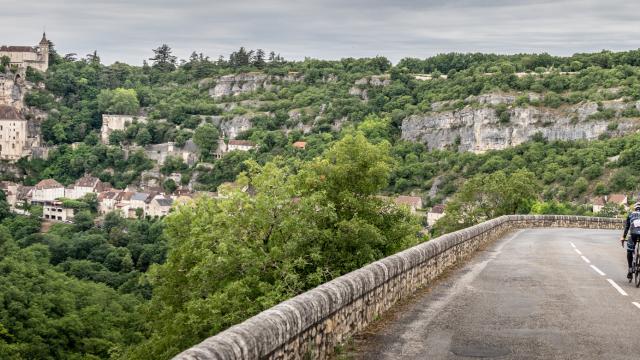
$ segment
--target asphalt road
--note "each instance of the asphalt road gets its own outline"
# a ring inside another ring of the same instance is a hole
[[[498,241],[479,253],[467,264],[452,272],[429,291],[406,306],[398,313],[381,321],[380,331],[366,336],[356,346],[355,358],[368,359],[470,359],[487,358],[510,359],[640,359],[640,290],[626,280],[626,254],[618,240],[622,231],[567,229],[529,229],[516,232]]]

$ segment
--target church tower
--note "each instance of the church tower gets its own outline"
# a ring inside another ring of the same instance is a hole
[[[40,56],[39,61],[42,63],[41,68],[42,71],[46,71],[48,67],[49,63],[49,42],[46,37],[46,33],[43,32],[43,35],[41,41],[39,42],[39,46]]]

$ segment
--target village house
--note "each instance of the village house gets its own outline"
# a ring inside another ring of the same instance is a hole
[[[28,156],[28,123],[16,109],[10,106],[4,105],[0,105],[0,159],[3,160],[15,161],[24,156]]]
[[[162,196],[156,196],[149,204],[147,216],[154,217],[162,217],[167,215],[171,209],[173,202],[172,198],[166,198]]]
[[[422,209],[422,201],[421,197],[411,196],[399,196],[393,199],[393,200],[397,206],[406,206],[410,209],[411,213],[415,214],[418,210]]]
[[[74,217],[74,209],[70,208],[66,208],[61,201],[46,201],[43,206],[43,211],[42,218],[46,220],[51,220],[63,222],[71,222]]]
[[[441,204],[437,204],[439,205],[434,205],[427,213],[427,224],[429,227],[433,226],[436,222],[438,220],[444,216],[445,214],[445,205]]]
[[[61,198],[65,197],[65,189],[63,185],[53,179],[45,179],[36,184],[33,190],[31,199],[31,203],[42,204]]]
[[[7,203],[12,207],[15,206],[16,200],[17,200],[18,190],[19,185],[16,183],[8,181],[0,181],[0,189],[4,192]]]
[[[10,59],[10,65],[17,67],[19,69],[23,70],[29,67],[45,72],[48,68],[49,62],[49,43],[44,32],[42,38],[37,46],[0,46],[0,58],[6,56]]]
[[[141,192],[136,192],[130,197],[129,208],[129,218],[136,218],[136,209],[140,209],[142,216],[145,216],[147,209],[147,205],[146,201],[150,195],[149,193]]]
[[[14,208],[14,212],[21,214],[25,214],[27,213],[24,209],[27,205],[31,203],[32,195],[34,190],[34,186],[27,186],[19,185],[15,203]]]
[[[115,210],[118,202],[123,191],[115,189],[110,189],[112,190],[104,191],[98,194],[98,210],[99,214],[105,214]]]
[[[628,199],[627,195],[621,194],[612,194],[608,195],[602,196],[592,199],[592,209],[593,213],[599,213],[604,207],[607,203],[611,203],[620,206],[624,207],[625,210],[628,210]]]
[[[98,178],[86,175],[76,181],[73,185],[66,189],[65,193],[65,197],[72,199],[78,199],[84,196],[89,193],[99,193],[110,188],[110,184],[101,182]]]
[[[248,151],[256,148],[256,146],[253,142],[246,140],[229,140],[227,147],[227,152],[236,151]]]
[[[217,147],[213,155],[214,155],[215,158],[218,159],[222,158],[227,151],[227,145],[223,138],[219,138]],[[204,163],[199,163],[202,164]]]

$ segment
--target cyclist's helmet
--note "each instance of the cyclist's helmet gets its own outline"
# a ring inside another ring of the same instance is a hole
[[[636,202],[633,206],[633,209],[639,211],[640,211],[640,202]]]

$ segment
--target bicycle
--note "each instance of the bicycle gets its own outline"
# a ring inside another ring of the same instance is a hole
[[[640,253],[639,255],[640,244],[636,243],[635,246],[631,268],[631,270],[632,278],[628,279],[630,284],[633,280],[635,280],[635,284],[637,288],[640,287]],[[628,240],[624,240],[625,243]]]

